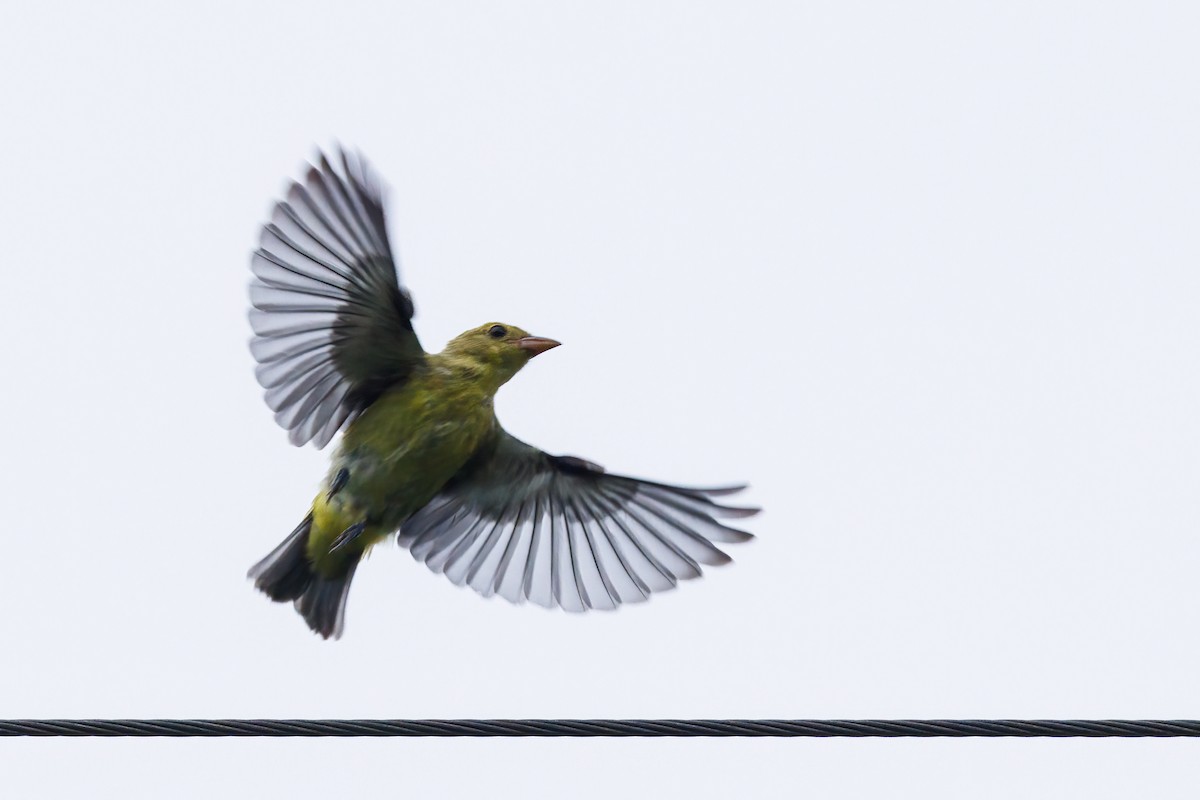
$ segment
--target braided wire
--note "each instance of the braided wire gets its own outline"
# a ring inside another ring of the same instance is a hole
[[[1200,720],[784,720],[580,719],[404,720],[208,719],[0,719],[0,736],[193,737],[692,737],[909,737],[932,738],[992,737],[1129,737],[1200,737]]]

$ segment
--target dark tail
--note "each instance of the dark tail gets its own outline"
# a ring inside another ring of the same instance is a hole
[[[312,523],[311,513],[283,542],[249,570],[248,576],[253,579],[257,588],[277,602],[291,601],[310,627],[324,638],[339,638],[343,629],[346,600],[357,562],[352,562],[344,575],[332,578],[321,576],[314,571],[307,555],[307,542]]]

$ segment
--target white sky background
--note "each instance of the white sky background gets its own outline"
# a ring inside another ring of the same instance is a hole
[[[7,300],[0,322],[6,486],[0,717],[1200,717],[1200,378],[1200,238],[1200,18],[1191,3],[609,3],[242,4],[8,7],[0,37],[1,238]],[[246,344],[248,257],[270,203],[319,143],[358,145],[392,186],[390,224],[425,346],[434,351],[460,330],[497,318],[564,341],[500,392],[498,414],[518,437],[625,472],[680,483],[752,482],[757,541],[732,549],[736,563],[642,605],[583,617],[479,599],[386,544],[357,573],[342,642],[315,639],[292,610],[253,592],[244,572],[295,526],[325,472],[326,453],[292,448],[262,402]],[[0,751],[11,796],[213,797],[217,791],[297,796],[447,792],[495,797],[742,796],[811,789],[823,796],[1182,796],[1193,788],[1198,745],[1190,742],[6,741]]]

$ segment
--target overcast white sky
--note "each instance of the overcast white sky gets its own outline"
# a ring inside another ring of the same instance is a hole
[[[69,4],[8,7],[0,34],[0,230],[8,300],[0,320],[6,489],[0,717],[575,717],[1200,717],[1200,377],[1200,236],[1200,17],[1190,3],[605,3]],[[391,226],[426,348],[494,318],[564,341],[501,391],[497,410],[516,436],[632,474],[685,483],[751,481],[757,541],[734,548],[735,564],[643,605],[582,617],[478,598],[385,545],[358,571],[342,642],[318,641],[291,611],[253,592],[244,572],[299,521],[325,469],[326,453],[292,448],[261,401],[246,343],[248,255],[269,204],[318,143],[358,145],[391,184]],[[0,747],[10,796],[177,797],[443,794],[497,797],[734,796],[1110,797],[1191,795],[1198,742],[13,741]]]

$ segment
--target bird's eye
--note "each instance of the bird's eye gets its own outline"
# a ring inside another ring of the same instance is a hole
[[[507,329],[501,325],[493,325],[488,331],[488,335],[496,339],[500,339],[507,335]]]

